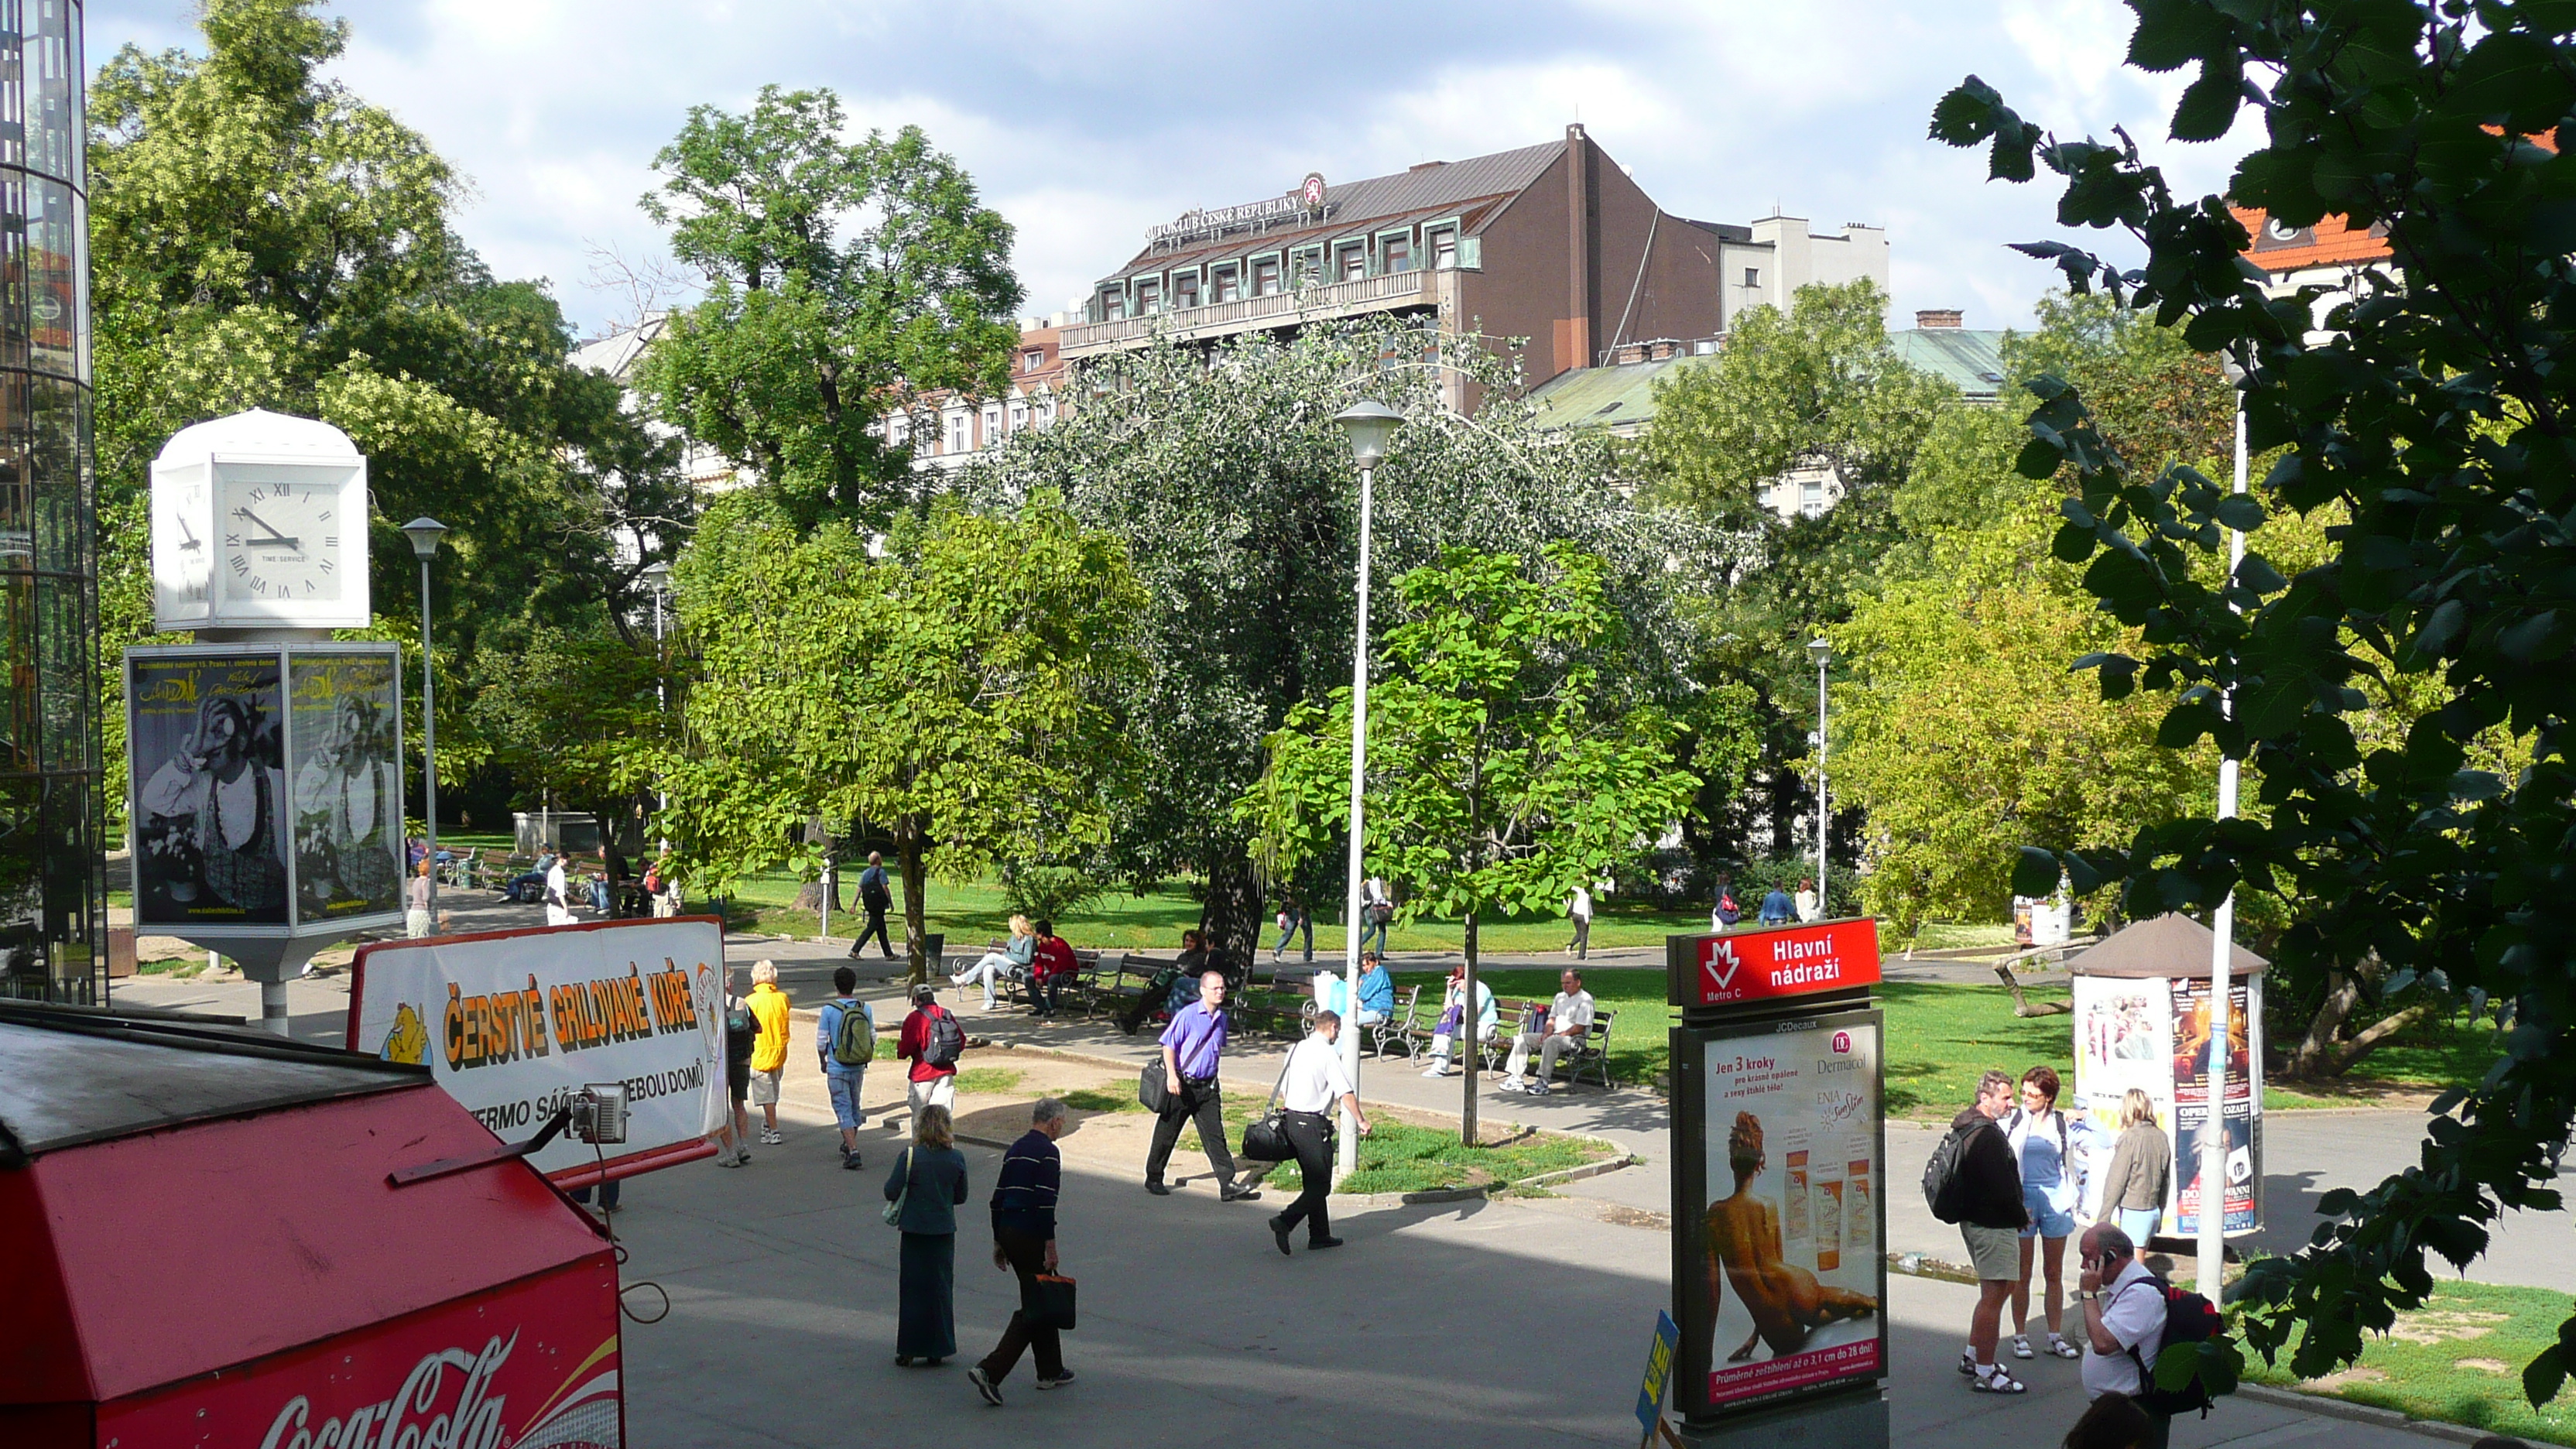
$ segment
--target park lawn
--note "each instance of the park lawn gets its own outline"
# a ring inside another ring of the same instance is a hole
[[[1393,1120],[1382,1114],[1372,1119],[1372,1133],[1360,1141],[1357,1169],[1335,1189],[1342,1194],[1401,1193],[1484,1186],[1577,1167],[1612,1156],[1617,1149],[1586,1139],[1532,1133],[1470,1148],[1460,1142],[1458,1130],[1427,1127]],[[1239,1145],[1244,1127],[1268,1109],[1264,1099],[1228,1100],[1223,1113],[1232,1145]],[[1293,1160],[1279,1165],[1268,1175],[1265,1190],[1290,1197],[1302,1189],[1302,1174]],[[1174,1152],[1181,1160],[1201,1150],[1195,1127],[1185,1128]]]
[[[2562,1445],[2576,1445],[2576,1393],[2565,1392],[2537,1411],[2525,1400],[2520,1377],[2525,1364],[2554,1343],[2570,1304],[2563,1292],[2462,1282],[2443,1283],[2421,1311],[2401,1315],[2388,1336],[2365,1338],[2363,1355],[2353,1367],[2319,1380],[2301,1382],[2283,1365],[2269,1367],[2249,1352],[2244,1375],[2248,1381],[2323,1394],[2428,1419]]]

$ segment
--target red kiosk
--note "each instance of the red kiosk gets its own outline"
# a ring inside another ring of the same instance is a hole
[[[494,1155],[495,1136],[434,1082],[427,1069],[251,1033],[112,1011],[0,1001],[0,1296],[12,1321],[0,1338],[0,1441],[19,1449],[158,1449],[205,1445],[319,1449],[402,1443],[481,1449],[621,1445],[623,1428],[617,1268],[604,1232],[523,1159]]]

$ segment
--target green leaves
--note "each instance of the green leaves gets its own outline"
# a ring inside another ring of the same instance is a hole
[[[1941,99],[1936,107],[1930,129],[1931,138],[1955,146],[1968,146],[1992,138],[1989,178],[2020,182],[2033,178],[2032,152],[2040,138],[2040,131],[2003,105],[1999,93],[1973,74]]]

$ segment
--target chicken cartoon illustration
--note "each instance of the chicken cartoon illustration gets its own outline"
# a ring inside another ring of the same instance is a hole
[[[385,1061],[417,1065],[426,1061],[427,1033],[419,1012],[409,1003],[398,1004],[393,1026],[386,1037],[379,1056]]]

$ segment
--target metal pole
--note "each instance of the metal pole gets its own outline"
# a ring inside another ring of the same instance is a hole
[[[2223,1282],[2224,1208],[2227,1186],[2227,1138],[2224,1115],[2229,1070],[2230,1012],[2229,991],[2233,917],[2233,889],[2214,911],[2210,979],[2208,1096],[2200,1143],[2200,1183],[2196,1265],[2200,1291],[2214,1302],[2219,1301],[2218,1285]],[[2223,821],[2237,814],[2239,761],[2222,752],[2218,789],[2217,818]],[[2241,494],[2248,489],[2248,451],[2245,414],[2240,396],[2235,423],[2234,492]],[[2245,548],[2243,534],[2231,528],[2229,535],[2230,578],[2241,564]],[[2232,719],[2232,689],[2221,693],[2222,712]]]
[[[1829,914],[1826,905],[1830,821],[1827,770],[1827,660],[1818,659],[1819,724],[1817,733],[1819,774],[1817,786],[1818,800],[1816,899],[1820,919]]]
[[[438,872],[437,781],[435,758],[434,681],[429,558],[423,557],[420,561],[423,650],[423,726],[425,777],[426,859],[429,864],[427,895],[432,933],[436,933]]]
[[[663,647],[664,633],[664,603],[666,591],[657,587],[654,593],[654,635],[657,647],[657,721],[667,727],[667,661]],[[666,830],[659,838],[661,854],[668,855],[670,848],[666,822],[668,806],[667,791],[660,789],[657,782],[657,811]]]
[[[1356,1018],[1358,1001],[1362,885],[1364,877],[1364,797],[1367,705],[1371,526],[1373,467],[1361,467],[1360,536],[1354,660],[1346,946],[1347,1015]],[[1357,1123],[1346,1105],[1340,1108],[1336,1181],[1356,1170]],[[1343,1023],[1339,1045],[1345,1070],[1355,1089],[1358,1081],[1360,1033],[1352,1020]]]

